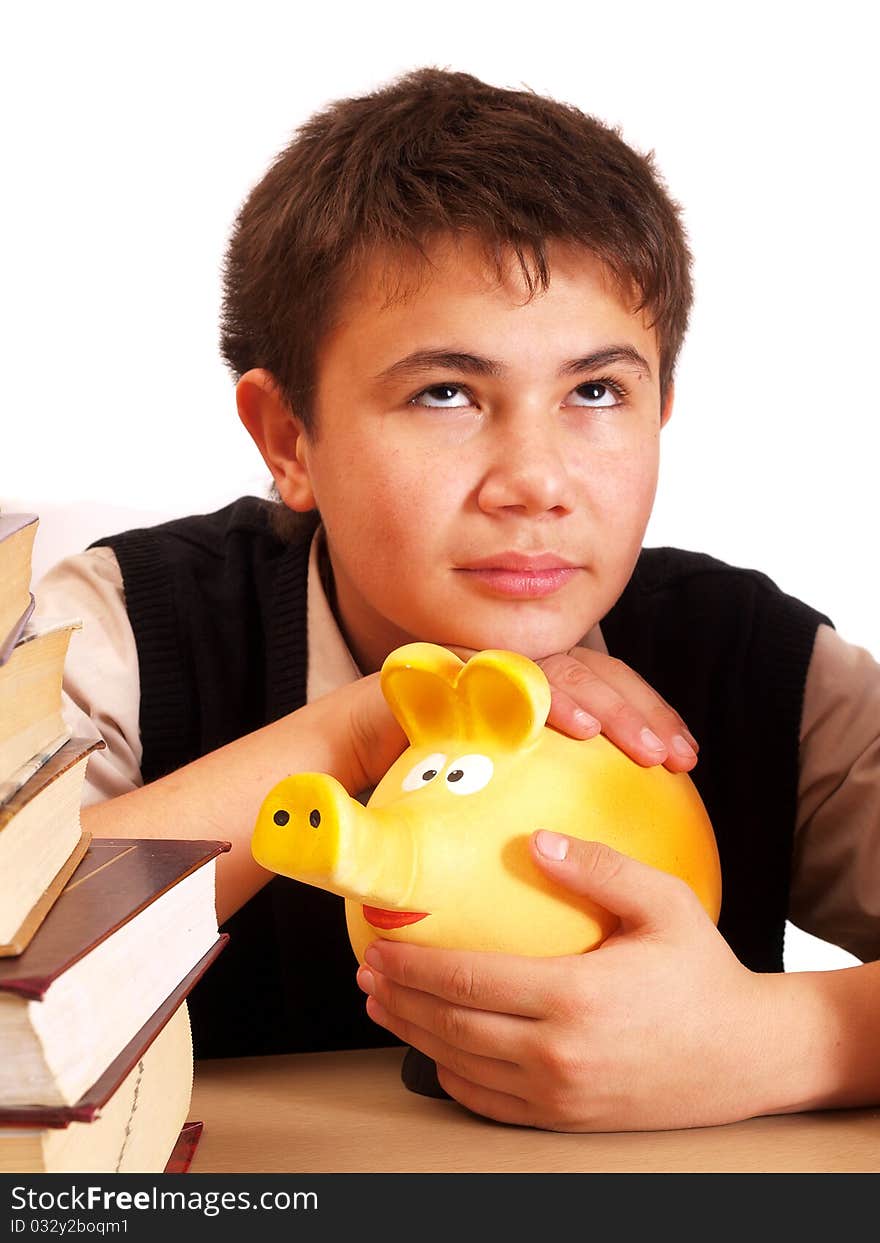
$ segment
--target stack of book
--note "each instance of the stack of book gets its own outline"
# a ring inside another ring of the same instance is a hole
[[[81,831],[79,811],[88,757],[105,744],[71,737],[62,717],[62,682],[68,642],[79,621],[34,622],[30,582],[36,515],[0,515],[0,1172],[153,1172],[186,1170],[202,1125],[186,1122],[192,1090],[193,1058],[186,997],[227,941],[218,931],[214,895],[216,858],[229,843],[206,841],[92,839]]]
[[[96,746],[72,741],[63,721],[61,689],[65,659],[72,632],[80,626],[76,620],[32,624],[34,604],[30,583],[33,546],[38,524],[36,514],[0,515],[0,957],[22,953],[83,855],[89,840],[81,834],[77,815],[88,757]]]

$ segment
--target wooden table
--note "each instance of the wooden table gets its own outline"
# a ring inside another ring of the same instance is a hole
[[[208,1061],[197,1064],[190,1117],[204,1121],[204,1130],[192,1168],[192,1173],[438,1172],[880,1172],[880,1108],[765,1117],[725,1126],[674,1131],[609,1134],[561,1134],[496,1124],[468,1112],[454,1102],[420,1097],[405,1090],[399,1077],[402,1049],[390,1049]]]

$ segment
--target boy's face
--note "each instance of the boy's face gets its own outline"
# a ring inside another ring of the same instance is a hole
[[[393,647],[417,639],[465,648],[510,648],[535,659],[573,647],[614,604],[631,574],[651,511],[657,479],[660,429],[671,407],[661,412],[657,342],[643,315],[631,313],[596,258],[573,247],[552,247],[550,287],[530,300],[515,259],[500,284],[477,246],[446,243],[431,250],[433,265],[406,298],[387,304],[379,262],[349,293],[319,355],[315,431],[296,442],[302,483],[323,517],[335,579],[339,617],[362,671],[376,670]]]

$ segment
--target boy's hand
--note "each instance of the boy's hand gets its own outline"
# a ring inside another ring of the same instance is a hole
[[[546,674],[551,688],[551,706],[547,723],[574,737],[587,738],[601,732],[633,759],[645,767],[662,763],[670,772],[689,771],[697,762],[698,744],[677,712],[625,663],[605,653],[577,646],[566,653],[555,654],[537,662]]]
[[[689,771],[697,762],[698,744],[679,715],[634,671],[621,661],[608,654],[577,646],[566,653],[555,654],[537,661],[550,682],[551,700],[548,724],[575,738],[590,738],[601,732],[643,767],[662,764],[671,772]],[[456,647],[451,649],[464,660],[474,656],[473,651]]]
[[[636,673],[620,661],[602,652],[576,647],[568,653],[557,654],[538,661],[551,686],[551,705],[547,723],[576,738],[589,738],[601,732],[638,763],[648,767],[662,762],[671,772],[688,771],[696,764],[698,746],[679,715]],[[350,736],[355,774],[345,786],[355,793],[377,784],[408,744],[381,693],[378,672],[362,678],[350,688]],[[456,646],[451,649],[465,661],[476,653]]]
[[[684,882],[602,846],[543,832],[532,835],[532,855],[546,875],[575,893],[588,896],[618,915],[621,925],[597,950],[576,957],[538,958],[441,950],[381,940],[370,946],[358,975],[372,1019],[437,1061],[439,1080],[448,1094],[470,1109],[495,1120],[563,1131],[654,1129],[720,1124],[764,1112],[779,1086],[769,1057],[756,1057],[756,1051],[784,1043],[767,1037],[775,977],[752,974],[738,961]],[[551,857],[561,843],[568,843],[565,859]]]
[[[345,690],[349,698],[348,721],[348,736],[352,775],[346,775],[343,783],[351,794],[357,794],[378,784],[389,768],[409,744],[407,739],[381,692],[379,672],[364,676]]]

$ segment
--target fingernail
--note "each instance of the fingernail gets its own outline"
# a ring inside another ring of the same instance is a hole
[[[601,724],[599,720],[583,709],[577,708],[574,712],[574,719],[579,729],[585,733],[592,736],[601,731]]]
[[[367,998],[366,1007],[366,1011],[369,1017],[374,1021],[382,1025],[387,1025],[389,1017],[388,1011],[372,996]]]
[[[678,755],[690,759],[696,758],[696,753],[691,745],[683,735],[675,735],[672,739],[672,750]]]
[[[371,995],[375,990],[375,978],[372,971],[368,967],[362,966],[358,970],[356,978],[358,985],[364,992]]]
[[[367,948],[364,956],[366,964],[381,970],[382,961],[380,952],[376,946],[372,945]]]
[[[536,834],[536,844],[539,851],[546,857],[555,861],[562,861],[567,857],[569,842],[565,836],[552,832],[541,830]]]
[[[640,737],[643,744],[647,749],[657,752],[665,751],[666,747],[659,737],[648,728],[644,727],[640,733]]]

